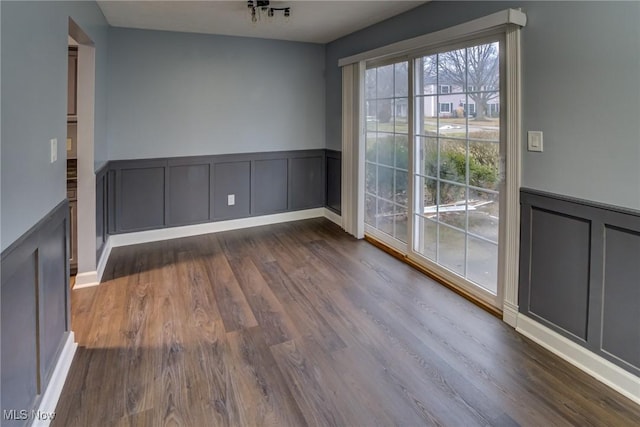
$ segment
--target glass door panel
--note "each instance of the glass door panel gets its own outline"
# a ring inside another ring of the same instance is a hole
[[[409,65],[408,60],[391,64],[367,69],[365,75],[366,143],[365,164],[365,224],[368,232],[378,237],[382,236],[406,245],[408,240],[409,196],[408,190],[409,170]]]
[[[498,292],[497,286],[500,198],[500,176],[499,169],[501,152],[500,105],[500,75],[499,42],[475,45],[416,58],[414,62],[414,151],[413,240],[410,245],[416,253],[457,275],[465,283],[494,295]]]

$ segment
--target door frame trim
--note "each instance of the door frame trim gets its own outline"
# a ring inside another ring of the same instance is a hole
[[[68,27],[68,33],[78,44],[77,101],[77,196],[77,247],[78,251],[77,274],[96,272],[96,194],[94,152],[95,122],[95,92],[96,58],[95,45],[87,33],[69,16]]]

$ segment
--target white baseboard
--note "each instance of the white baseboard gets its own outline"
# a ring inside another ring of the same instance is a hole
[[[312,209],[268,215],[224,221],[212,222],[187,226],[175,227],[122,234],[116,234],[109,237],[111,247],[118,247],[185,237],[252,227],[320,217],[325,217],[325,208],[315,208]]]
[[[341,227],[342,227],[342,217],[329,209],[325,208],[324,209],[324,217]]]
[[[635,376],[600,356],[588,350],[524,315],[518,313],[517,320],[517,331],[595,378],[640,405],[640,377]]]
[[[504,300],[503,305],[503,321],[515,329],[517,325],[518,314],[519,316],[518,307]]]
[[[88,272],[79,273],[76,275],[75,282],[73,289],[78,289],[96,286],[99,285],[99,279],[97,271],[92,271]]]
[[[54,413],[65,382],[74,357],[75,352],[77,348],[77,344],[74,339],[74,333],[70,331],[67,335],[66,341],[58,359],[49,383],[40,402],[38,409],[38,414],[47,415]],[[40,427],[49,426],[50,422],[50,418],[44,416],[39,418],[35,417],[32,426],[36,426]]]
[[[98,282],[101,282],[106,266],[109,257],[112,249],[111,243],[111,239],[109,236],[104,244],[104,247],[97,265],[97,274]]]

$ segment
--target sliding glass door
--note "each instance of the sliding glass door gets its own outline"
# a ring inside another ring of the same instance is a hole
[[[471,43],[450,50],[442,49],[431,54],[417,55],[408,61],[368,67],[365,77],[366,145],[365,166],[365,227],[367,233],[406,253],[418,261],[441,272],[461,287],[496,305],[499,300],[498,276],[502,177],[500,165],[504,149],[504,133],[501,126],[500,55],[500,41],[491,40],[484,43]]]

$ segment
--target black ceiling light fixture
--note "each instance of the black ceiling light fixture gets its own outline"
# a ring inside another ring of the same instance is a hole
[[[290,7],[271,7],[269,0],[247,0],[247,6],[250,11],[252,23],[256,23],[260,18],[261,14],[266,13],[269,18],[273,18],[277,12],[281,12],[285,18],[289,18],[291,14]]]

